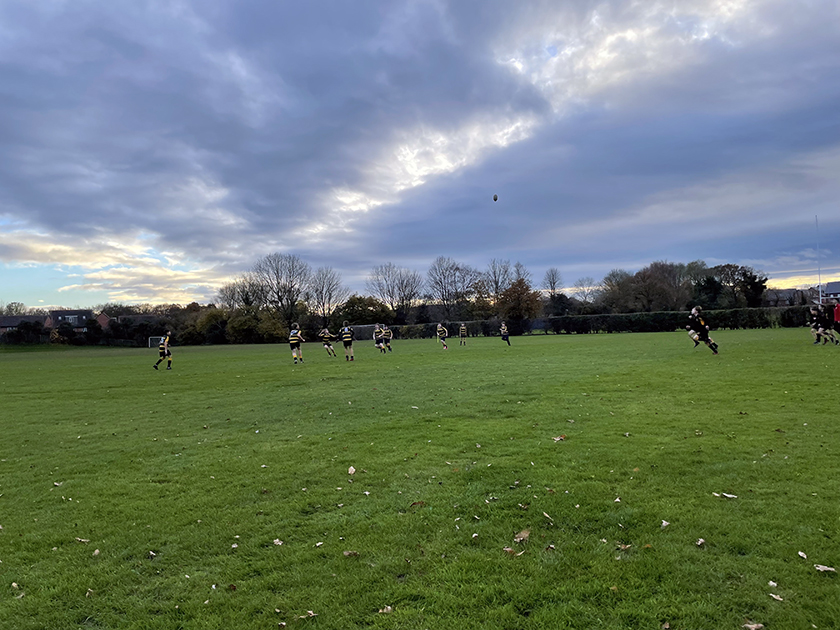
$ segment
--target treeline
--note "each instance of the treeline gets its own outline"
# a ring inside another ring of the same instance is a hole
[[[600,281],[583,277],[565,290],[562,277],[556,266],[548,269],[538,284],[523,264],[493,258],[483,270],[446,257],[437,257],[424,273],[390,263],[373,267],[365,282],[366,295],[353,294],[343,283],[340,273],[328,266],[315,269],[297,255],[274,253],[258,259],[251,269],[223,285],[211,305],[129,305],[110,303],[97,306],[95,310],[107,314],[112,322],[104,328],[94,321],[87,322],[86,331],[62,329],[57,338],[53,331],[21,328],[6,334],[6,342],[25,342],[46,335],[65,344],[146,344],[149,338],[171,328],[179,344],[270,343],[286,340],[291,323],[298,322],[311,340],[322,326],[338,327],[344,319],[355,325],[386,323],[400,336],[424,336],[426,323],[470,321],[482,335],[498,330],[499,321],[506,321],[512,334],[528,333],[536,322],[550,332],[586,332],[590,330],[660,330],[694,304],[708,311],[765,307],[767,276],[749,267],[728,264],[709,267],[700,259],[686,264],[656,261],[635,273],[615,268]],[[802,291],[787,295],[787,304],[809,304],[810,296]],[[584,317],[636,314],[640,316],[588,319]],[[26,309],[18,302],[5,307],[19,313]]]

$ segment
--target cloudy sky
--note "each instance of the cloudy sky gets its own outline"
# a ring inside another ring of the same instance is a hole
[[[29,306],[211,301],[217,288],[272,251],[298,254],[314,267],[332,266],[359,292],[372,266],[389,262],[424,272],[440,254],[484,269],[492,257],[524,262],[538,282],[548,267],[559,267],[567,287],[586,275],[598,280],[615,267],[635,271],[655,260],[748,264],[766,272],[774,286],[796,285],[840,277],[840,4],[839,0],[531,1],[455,0],[288,2],[257,0],[4,0],[0,4],[0,302],[21,301]]]

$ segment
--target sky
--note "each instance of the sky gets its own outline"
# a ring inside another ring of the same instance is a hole
[[[333,267],[352,290],[361,292],[372,267],[390,262],[423,273],[441,255],[484,269],[492,258],[522,262],[538,284],[547,268],[557,267],[567,288],[584,276],[599,280],[613,268],[634,272],[654,261],[749,264],[769,276],[771,287],[799,286],[840,279],[840,2],[836,0],[537,1],[455,0],[288,2],[261,0],[4,0],[0,5],[0,302],[18,301],[32,307],[135,303],[211,303],[218,289],[270,252],[297,254],[313,267]]]

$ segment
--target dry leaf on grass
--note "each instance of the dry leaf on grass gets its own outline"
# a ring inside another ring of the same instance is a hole
[[[277,546],[283,545],[284,544],[282,540],[278,539],[274,539],[273,544]]]
[[[661,525],[661,529],[663,529],[669,526],[670,524],[670,523],[664,520],[662,520]]]
[[[827,566],[818,564],[813,565],[817,571],[824,572],[836,572],[836,569],[832,567]]]
[[[806,559],[807,559],[807,555],[804,552],[800,551],[799,550],[798,554],[801,558]]]
[[[741,626],[747,630],[762,630],[766,627],[763,624],[759,623],[752,623],[748,622]]]
[[[543,512],[543,514],[547,519],[553,523],[553,519],[545,512]]]
[[[768,586],[775,588],[777,585],[777,583],[771,580],[771,581],[768,582]]]
[[[393,612],[393,608],[390,606],[386,606],[383,608],[378,610],[379,613],[388,614],[392,612]]]
[[[513,548],[509,547],[504,547],[502,550],[510,555],[514,555],[516,552]]]
[[[701,538],[700,538],[695,542],[696,546],[701,547],[706,543],[705,539]]]
[[[342,554],[346,557],[355,557],[359,556],[359,552],[357,551],[349,550],[345,550]]]
[[[726,493],[721,493],[722,496],[726,498],[732,499],[736,499],[738,498],[737,495],[730,494]]]
[[[556,442],[563,441],[565,441],[566,437],[565,435],[561,435],[559,436],[551,438]]]
[[[91,541],[88,539],[84,539],[76,537],[75,539],[77,542],[84,543],[88,543]]]
[[[348,474],[352,475],[355,474],[356,470],[353,466],[350,466],[348,470]]]
[[[778,601],[783,601],[783,598],[775,594],[771,593],[770,592],[769,596],[774,599]]]
[[[525,529],[514,536],[514,542],[520,543],[528,540],[530,533],[530,529]]]

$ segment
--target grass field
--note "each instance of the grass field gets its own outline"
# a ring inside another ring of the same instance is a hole
[[[840,347],[812,347],[807,329],[716,332],[722,355],[692,346],[685,333],[512,337],[512,346],[483,337],[445,351],[432,340],[394,342],[394,353],[383,357],[368,342],[356,343],[356,362],[329,358],[317,344],[304,344],[305,365],[293,366],[287,346],[176,347],[172,372],[151,370],[155,350],[99,349],[0,352],[0,629],[132,628],[145,629],[389,628],[414,629],[616,628],[733,629],[750,622],[781,629],[840,628],[840,582],[836,573],[816,570],[815,564],[840,568],[840,450],[838,439]]]

